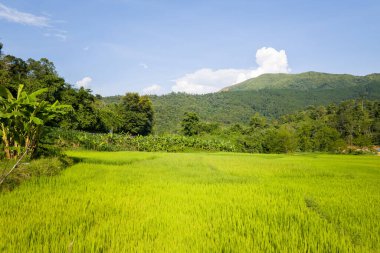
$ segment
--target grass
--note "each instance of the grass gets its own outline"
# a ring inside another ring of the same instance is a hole
[[[311,155],[260,155],[221,153],[181,153],[96,152],[72,151],[67,154],[82,161],[57,176],[34,179],[25,183],[12,192],[0,195],[0,251],[7,252],[230,252],[380,252],[380,159],[374,156]]]
[[[1,192],[11,191],[27,180],[29,180],[34,177],[47,176],[54,176],[59,174],[63,170],[67,167],[73,164],[72,159],[66,156],[61,155],[52,157],[35,159],[30,161],[25,159],[19,165],[5,180],[0,186],[0,196],[1,198]],[[0,160],[0,177],[2,177],[9,172],[16,162],[16,160]]]

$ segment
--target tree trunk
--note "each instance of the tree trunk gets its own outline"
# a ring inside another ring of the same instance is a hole
[[[4,149],[6,156],[7,159],[11,159],[11,155],[9,146],[9,142],[7,138],[6,130],[5,129],[4,124],[2,124],[2,139],[4,143]]]

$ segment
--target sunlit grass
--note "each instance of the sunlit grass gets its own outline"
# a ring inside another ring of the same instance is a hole
[[[72,252],[144,252],[149,251],[186,252],[307,252],[380,252],[380,157],[324,155],[258,155],[222,153],[210,154],[188,154],[117,152],[69,152],[68,154],[82,161],[67,170],[60,176],[33,180],[24,184],[13,192],[0,195],[0,252],[66,252],[72,249]]]

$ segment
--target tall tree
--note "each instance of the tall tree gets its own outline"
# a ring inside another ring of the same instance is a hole
[[[122,97],[121,102],[121,113],[123,122],[122,124],[121,131],[128,133],[132,135],[147,135],[151,133],[153,129],[154,117],[154,113],[152,104],[148,96],[141,96],[137,93],[126,93],[126,95]]]
[[[183,118],[181,122],[182,133],[186,136],[190,136],[197,135],[199,132],[199,118],[197,114],[193,112],[185,112]]]
[[[105,125],[101,120],[99,111],[95,104],[99,99],[92,95],[90,90],[81,88],[77,89],[66,83],[64,79],[59,76],[53,63],[44,57],[39,60],[29,59],[26,61],[11,55],[0,55],[0,86],[4,87],[9,89],[13,96],[17,96],[18,87],[20,83],[24,84],[23,90],[29,93],[42,89],[47,89],[47,91],[40,95],[40,98],[50,103],[54,103],[57,100],[64,104],[69,104],[75,109],[73,112],[62,117],[58,117],[49,123],[52,125],[94,132],[101,132],[106,131]]]
[[[253,129],[260,128],[264,128],[266,126],[267,122],[266,123],[266,118],[262,116],[257,112],[251,117],[249,124],[250,124],[250,125]]]

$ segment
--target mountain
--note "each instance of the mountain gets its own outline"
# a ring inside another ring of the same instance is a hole
[[[332,103],[338,103],[344,100],[353,99],[359,99],[380,100],[380,74],[373,74],[365,76],[357,76],[342,74],[329,74],[313,72],[308,72],[299,74],[266,74],[226,88],[219,92],[202,95],[193,95],[182,93],[172,93],[160,96],[150,96],[154,107],[156,124],[155,128],[157,133],[177,132],[180,128],[180,122],[185,112],[190,111],[196,112],[202,121],[217,122],[228,125],[238,123],[248,123],[252,115],[256,112],[268,117],[274,118],[303,109],[308,106],[326,105]],[[106,98],[106,101],[115,101],[117,97]]]
[[[380,82],[380,74],[373,74],[365,76],[356,76],[345,74],[333,74],[314,72],[304,72],[306,73],[294,74],[264,74],[258,77],[250,79],[238,84],[224,88],[222,91],[235,91],[250,90],[273,89],[293,89],[300,90],[323,89],[334,89],[355,87],[368,84],[373,81]]]

